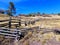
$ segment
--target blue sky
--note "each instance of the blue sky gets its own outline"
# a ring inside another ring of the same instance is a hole
[[[9,5],[9,3],[10,1],[14,2],[16,9],[17,14],[21,14],[19,13],[25,14],[38,12],[50,14],[53,13],[59,13],[60,11],[60,0],[0,0],[0,9],[2,9],[7,10],[7,9]]]

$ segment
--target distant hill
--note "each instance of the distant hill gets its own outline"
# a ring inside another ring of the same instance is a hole
[[[0,14],[0,17],[8,17],[8,15],[4,14]]]

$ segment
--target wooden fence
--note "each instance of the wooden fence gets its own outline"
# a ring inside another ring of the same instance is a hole
[[[21,20],[19,19],[12,18],[14,19],[11,18],[13,17],[8,17],[10,18],[5,20],[4,18],[4,20],[0,20],[0,27],[6,27],[6,26],[10,28],[11,28],[12,25],[17,26],[21,26]]]
[[[22,22],[25,26],[28,26],[28,24],[34,24],[35,22],[35,20],[33,21],[28,20],[30,21],[23,21],[19,18],[18,17],[16,18],[8,17],[10,18],[5,20],[4,18],[4,20],[0,20],[0,27],[6,27],[11,28],[11,26],[13,26],[17,27],[21,26]]]

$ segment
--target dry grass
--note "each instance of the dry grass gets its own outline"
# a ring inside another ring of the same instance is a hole
[[[56,41],[60,41],[60,35],[57,35],[52,32],[46,33],[45,34],[42,34],[43,33],[43,31],[39,32],[38,34],[36,30],[33,33],[29,31],[28,34],[24,38],[19,41],[19,43],[23,43],[23,45],[29,45],[29,41],[33,42],[34,41],[42,42],[43,43],[43,45],[46,43],[46,41],[48,41],[50,39],[54,37],[56,37]],[[59,20],[56,19],[52,19],[53,17],[51,17],[47,19],[47,18],[43,17],[44,18],[44,20],[41,20],[35,23],[35,25],[32,25],[30,24],[30,25],[28,25],[28,29],[30,27],[40,26],[41,28],[60,28],[60,17],[55,17],[55,18],[59,18]],[[9,17],[4,17],[2,16],[0,17],[0,20],[6,20],[9,19]],[[4,24],[9,22],[4,22],[2,23],[0,22],[0,24]],[[25,19],[22,19],[24,21],[26,20],[26,16]],[[21,26],[21,28],[25,27],[25,26]],[[3,38],[0,38],[0,40],[3,40]],[[15,26],[12,26],[13,28],[15,28]],[[3,41],[3,44],[5,41]],[[16,25],[17,23],[15,23]],[[32,17],[31,18],[29,17],[31,19]],[[12,21],[15,22],[15,21]],[[17,22],[17,20],[16,21]],[[33,20],[34,20],[34,19]],[[14,24],[14,23],[13,24]]]

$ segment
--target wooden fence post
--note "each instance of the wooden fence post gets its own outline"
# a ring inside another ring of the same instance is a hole
[[[19,26],[21,26],[21,20],[19,20]]]
[[[27,26],[26,20],[25,22],[25,26]]]
[[[11,17],[10,15],[9,24],[9,28],[11,28]]]

